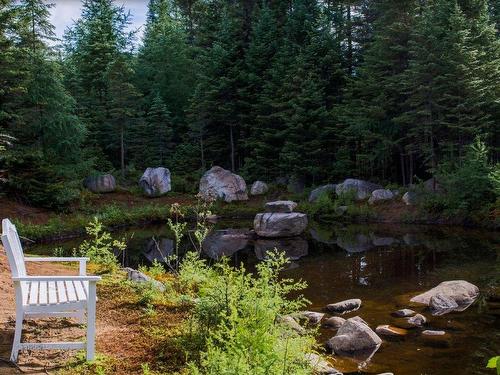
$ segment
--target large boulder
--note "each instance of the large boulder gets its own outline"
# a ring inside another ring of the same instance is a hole
[[[203,251],[212,259],[218,259],[224,256],[230,256],[238,251],[248,247],[251,236],[249,230],[227,229],[225,230],[218,230],[213,232],[206,237],[202,244]]]
[[[287,200],[289,201],[278,201],[268,202],[265,204],[265,208],[267,212],[276,213],[291,213],[297,207],[297,203]]]
[[[280,251],[280,252],[284,252],[286,257],[291,260],[297,260],[307,255],[308,253],[308,242],[304,239],[300,237],[293,237],[291,238],[269,239],[257,239],[254,244],[254,248],[257,259],[262,260],[267,258],[267,253],[276,249]]]
[[[310,195],[309,196],[309,202],[312,203],[316,201],[321,195],[331,193],[329,192],[335,193],[336,188],[337,184],[326,184],[328,185],[323,185],[311,191]]]
[[[105,193],[112,192],[116,190],[116,181],[114,177],[110,174],[102,174],[104,175],[91,176],[87,177],[84,181],[84,186],[89,190],[94,193]]]
[[[328,341],[328,345],[336,354],[351,353],[358,351],[369,350],[376,350],[381,345],[382,340],[362,319],[350,318],[338,329],[337,334]]]
[[[140,179],[139,184],[143,190],[146,195],[151,197],[163,195],[171,190],[171,177],[169,169],[162,167],[155,168],[147,168]]]
[[[446,313],[452,311],[462,311],[471,305],[479,295],[479,291],[478,287],[464,280],[444,281],[437,286],[426,292],[418,295],[412,298],[411,302],[421,303],[427,305],[431,305],[431,299],[435,314]],[[456,303],[456,308],[452,301]]]
[[[218,166],[214,166],[203,175],[200,181],[199,191],[200,195],[206,199],[221,199],[227,202],[242,200],[248,200],[247,189],[246,183],[242,177]]]
[[[308,222],[306,214],[300,213],[258,213],[254,220],[254,229],[258,236],[265,237],[287,237],[300,235],[306,229]]]
[[[417,193],[412,191],[408,191],[403,195],[402,200],[407,206],[414,205],[417,203]]]
[[[143,254],[149,262],[157,261],[161,262],[165,262],[165,258],[167,258],[173,254],[174,250],[174,242],[172,239],[164,238],[157,239],[153,238],[148,241],[147,247]]]
[[[394,198],[394,194],[391,190],[385,189],[377,189],[372,192],[370,197],[368,201],[370,205],[371,204],[374,204],[382,202],[390,201]]]
[[[262,195],[268,192],[269,189],[268,186],[265,182],[261,181],[255,181],[252,185],[250,190],[250,194],[253,195]]]
[[[362,200],[368,199],[373,191],[378,189],[382,189],[382,186],[367,181],[356,179],[347,179],[341,183],[336,185],[336,194],[339,195],[352,191],[356,192],[355,193],[355,199],[359,201]]]

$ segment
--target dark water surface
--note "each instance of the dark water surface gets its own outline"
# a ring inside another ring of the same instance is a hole
[[[322,311],[326,304],[350,298],[360,298],[363,302],[361,309],[344,317],[359,315],[374,329],[379,324],[402,324],[390,314],[399,308],[412,307],[409,302],[412,296],[429,289],[445,280],[463,279],[478,285],[483,292],[499,270],[500,240],[497,232],[440,228],[427,226],[361,225],[340,226],[312,224],[305,237],[276,241],[247,239],[243,236],[225,236],[219,232],[213,235],[206,247],[206,257],[216,258],[222,253],[231,256],[234,263],[244,262],[250,269],[264,256],[266,249],[276,247],[287,252],[292,261],[286,272],[286,276],[306,280],[309,286],[303,293],[312,303],[308,310]],[[497,312],[488,311],[481,297],[477,302],[464,312],[435,317],[420,307],[414,308],[424,314],[429,320],[425,328],[447,331],[445,338],[426,339],[419,329],[411,329],[406,337],[394,339],[383,337],[384,343],[369,361],[341,358],[334,358],[335,366],[347,374],[375,374],[392,371],[395,375],[419,375],[494,374],[494,370],[484,368],[488,358],[500,354],[500,318]],[[116,234],[128,237],[128,251],[120,256],[124,264],[134,266],[148,262],[172,251],[172,235],[163,225],[130,229]],[[30,247],[29,252],[50,254],[56,245],[68,250],[78,245],[80,240],[47,246]],[[217,229],[238,228],[251,228],[251,222],[218,222]],[[330,330],[320,329],[320,341],[324,342],[336,333]],[[161,254],[156,250],[155,241],[160,244]]]

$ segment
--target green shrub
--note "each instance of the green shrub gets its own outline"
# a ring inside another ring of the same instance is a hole
[[[124,241],[113,240],[110,233],[104,231],[102,223],[101,223],[96,216],[93,221],[90,222],[86,228],[86,232],[90,237],[90,239],[84,241],[80,246],[78,250],[81,255],[90,258],[90,261],[102,267],[102,272],[114,272],[118,267],[118,263],[112,249],[116,249],[122,251],[127,247]]]
[[[189,367],[192,374],[211,374],[215,375],[234,374],[281,374],[310,374],[311,370],[305,358],[305,354],[311,352],[315,345],[315,338],[310,334],[300,335],[279,321],[279,316],[296,312],[306,304],[305,298],[288,299],[289,293],[299,291],[305,287],[305,283],[279,278],[279,273],[287,262],[282,254],[270,253],[268,258],[257,266],[256,276],[249,273],[242,267],[238,268],[231,267],[226,260],[210,268],[195,254],[189,255],[182,264],[179,278],[180,282],[188,283],[184,288],[193,290],[198,299],[186,332],[186,340],[192,345],[196,343],[201,357],[193,359]]]

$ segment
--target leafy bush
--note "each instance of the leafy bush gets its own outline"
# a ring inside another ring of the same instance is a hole
[[[124,241],[113,240],[110,233],[104,231],[102,223],[101,223],[96,216],[93,221],[90,222],[86,228],[86,232],[90,236],[90,240],[86,240],[79,246],[79,253],[83,256],[89,257],[92,262],[102,267],[102,272],[111,272],[116,270],[118,266],[117,259],[113,252],[113,248],[122,251],[127,247]]]
[[[453,160],[440,163],[436,172],[436,177],[445,193],[441,194],[426,194],[424,201],[424,207],[432,212],[443,212],[449,216],[453,216],[460,215],[469,216],[470,212],[479,209],[483,206],[492,203],[495,199],[495,195],[499,196],[500,188],[500,167],[492,165],[488,162],[488,150],[484,142],[477,138],[474,143],[468,147],[465,154],[458,162]]]
[[[256,276],[249,273],[242,267],[233,269],[226,260],[210,268],[195,254],[190,254],[182,263],[179,279],[186,289],[192,291],[198,298],[192,317],[186,329],[186,339],[191,345],[196,344],[201,355],[190,363],[190,373],[195,374],[211,374],[215,375],[232,374],[311,374],[310,366],[305,359],[305,354],[313,350],[315,343],[314,337],[310,334],[300,335],[279,321],[281,315],[293,313],[305,305],[305,298],[288,299],[288,294],[304,289],[305,283],[279,278],[279,273],[287,262],[282,254],[270,253],[268,258],[257,266]]]

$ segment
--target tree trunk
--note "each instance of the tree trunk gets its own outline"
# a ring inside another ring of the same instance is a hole
[[[351,10],[351,6],[349,3],[347,6],[347,30],[346,34],[347,38],[347,45],[348,49],[347,54],[348,70],[349,76],[353,76],[353,50],[352,29]]]
[[[230,140],[231,156],[230,154],[231,160],[231,171],[234,172],[235,172],[235,151],[234,142],[233,129],[233,125],[230,125]]]
[[[201,161],[202,171],[205,172],[206,168],[205,162],[204,149],[203,135],[200,135],[200,145],[201,157]]]
[[[124,139],[124,128],[122,124],[121,129],[120,139],[121,145],[121,168],[122,176],[124,179],[125,175],[125,158]]]

